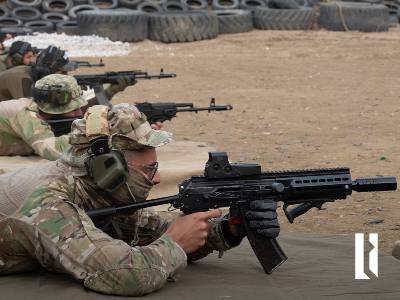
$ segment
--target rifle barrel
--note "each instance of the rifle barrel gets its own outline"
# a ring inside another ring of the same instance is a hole
[[[373,177],[359,178],[353,181],[352,188],[354,190],[358,192],[364,192],[383,191],[387,191],[396,190],[397,188],[397,184],[396,177],[384,176],[380,176],[382,177]]]
[[[99,208],[85,211],[90,218],[94,218],[104,216],[106,216],[118,213],[125,213],[127,212],[145,208],[155,206],[166,204],[173,204],[178,198],[178,194],[173,196],[163,197],[155,199],[134,203],[122,206],[116,207],[111,207]]]
[[[233,106],[229,105],[217,105],[219,106],[202,107],[196,108],[198,107],[187,108],[177,109],[177,112],[189,112],[208,111],[220,111],[231,110]]]

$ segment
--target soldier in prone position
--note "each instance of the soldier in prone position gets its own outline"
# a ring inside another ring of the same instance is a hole
[[[134,105],[119,104],[110,109],[105,106],[94,106],[88,109],[84,118],[73,122],[70,137],[71,148],[59,160],[69,166],[69,175],[59,177],[48,184],[39,186],[22,202],[2,203],[0,215],[4,216],[0,223],[0,274],[8,274],[34,270],[42,266],[49,270],[68,274],[81,281],[88,288],[102,293],[132,296],[147,294],[161,288],[168,278],[186,266],[187,260],[200,259],[215,250],[224,251],[240,244],[243,236],[235,225],[230,224],[227,218],[217,218],[221,214],[218,209],[179,217],[171,222],[164,220],[148,208],[133,213],[113,216],[110,223],[99,220],[92,222],[84,210],[110,206],[116,206],[145,200],[152,186],[160,182],[156,152],[155,148],[167,144],[170,140],[170,133],[154,130]],[[268,222],[259,223],[271,225],[271,212],[267,213]],[[276,233],[277,219],[272,226]],[[108,167],[105,173],[104,164]]]
[[[67,73],[74,70],[78,67],[75,63],[71,62],[64,51],[54,46],[50,46],[39,53],[35,63],[31,66],[25,65],[12,68],[0,73],[0,101],[31,97],[32,95],[31,88],[35,83],[38,80],[50,74],[69,74]],[[128,86],[135,84],[136,82],[125,77],[123,77],[113,84],[108,86],[105,91],[106,96],[109,100],[117,93],[124,90]],[[92,105],[96,103],[94,96],[94,92],[90,97],[93,100]],[[0,116],[2,114],[0,108]]]
[[[8,69],[18,66],[23,65],[27,66],[33,63],[34,55],[33,50],[31,44],[26,42],[21,41],[17,41],[13,43],[8,51],[8,53],[0,56],[0,72],[6,71]]]
[[[52,74],[37,81],[33,89],[34,99],[23,98],[16,102],[24,104],[16,114],[9,117],[0,117],[0,155],[27,155],[36,154],[50,160],[55,160],[61,156],[61,154],[69,148],[68,139],[68,135],[63,135],[62,128],[58,128],[55,124],[53,129],[46,121],[52,119],[74,117],[83,117],[82,108],[87,105],[86,99],[82,96],[82,92],[75,79],[71,76],[59,74]]]

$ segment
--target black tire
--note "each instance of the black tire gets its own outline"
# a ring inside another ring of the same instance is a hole
[[[10,12],[8,8],[4,6],[0,6],[0,18],[8,17],[10,14]]]
[[[225,10],[238,9],[240,5],[240,4],[239,0],[212,0],[212,4],[211,5],[213,9],[218,10]]]
[[[247,32],[252,30],[253,26],[252,15],[250,11],[244,10],[221,10],[217,11],[213,11],[217,14],[219,22],[219,34],[228,33],[236,33]]]
[[[75,6],[88,4],[88,0],[73,0],[73,7]]]
[[[56,13],[51,12],[43,14],[42,15],[42,20],[54,23],[55,24],[61,22],[70,20],[68,19],[70,18],[66,15],[60,13]]]
[[[71,21],[66,21],[60,22],[56,24],[56,32],[59,33],[64,33],[68,35],[79,35],[79,30],[78,26],[77,21],[73,21],[69,20]]]
[[[383,5],[374,5],[363,3],[338,2],[334,3],[321,3],[320,8],[320,13],[319,22],[320,26],[326,29],[334,31],[357,30],[357,31],[368,32],[387,31],[389,26],[389,11],[387,7]]]
[[[118,0],[118,2],[119,6],[124,7],[130,8],[132,9],[136,9],[141,2],[142,4],[142,0]]]
[[[385,2],[383,3],[389,10],[389,14],[397,14],[397,13],[399,10],[399,5],[397,3],[393,2]]]
[[[159,41],[167,43],[180,42],[189,42],[216,38],[219,32],[218,22],[218,18],[216,14],[212,12],[202,11],[189,11],[181,13],[165,13],[153,14],[149,16],[149,40]]]
[[[98,10],[98,8],[94,6],[86,4],[82,4],[84,5],[78,5],[74,7],[69,10],[68,15],[69,16],[71,20],[77,19],[77,14],[82,12],[85,11]]]
[[[0,18],[0,28],[5,27],[21,27],[23,25],[23,21],[20,20],[16,18],[12,17],[2,17],[4,18]]]
[[[206,0],[182,0],[182,3],[190,10],[205,10],[208,8],[208,4]]]
[[[147,38],[148,28],[148,19],[145,13],[133,10],[129,11],[103,10],[96,10],[94,11],[85,11],[78,14],[78,26],[81,34],[90,35],[95,34],[104,37],[106,37],[113,41],[134,42],[143,40]]]
[[[42,0],[7,0],[7,6],[12,9],[18,7],[28,7],[39,8],[41,4]]]
[[[29,7],[18,7],[14,9],[13,9],[11,13],[11,16],[21,20],[24,22],[27,22],[40,19],[41,18],[41,14],[39,10],[35,8]]]
[[[273,9],[266,7],[259,7],[254,10],[253,20],[254,27],[258,29],[268,30],[306,30],[311,29],[313,18],[313,9],[309,8],[293,9]]]
[[[73,2],[70,0],[43,0],[42,5],[42,10],[45,12],[54,12],[66,14],[73,6]]]
[[[399,19],[397,14],[394,14],[390,13],[389,16],[389,26],[392,27],[396,27],[399,22]]]
[[[113,9],[118,7],[118,0],[89,0],[89,5],[92,5],[100,9]]]
[[[185,5],[179,2],[172,1],[168,1],[162,4],[162,9],[166,12],[181,12],[188,11],[188,7]]]
[[[265,7],[266,5],[266,3],[262,0],[241,0],[240,3],[239,7],[240,9],[249,10],[253,10],[258,7]]]
[[[269,8],[280,9],[299,9],[300,7],[300,5],[294,0],[269,0],[267,4],[267,5]],[[303,4],[302,6],[304,6]]]
[[[168,1],[166,0],[147,0],[147,2],[149,2],[157,4],[161,6],[164,5],[162,4]],[[180,2],[180,1],[181,0],[177,1]]]
[[[21,35],[26,35],[31,34],[33,33],[32,29],[25,27],[2,27],[1,29],[0,27],[0,32],[3,33],[8,33],[12,35],[13,37]]]
[[[163,11],[162,7],[159,4],[151,2],[144,2],[140,4],[139,4],[137,8],[137,10],[145,13],[159,13]]]
[[[54,28],[55,28],[53,23],[48,21],[39,20],[35,20],[35,21],[28,22],[23,26],[25,26],[32,29],[33,32],[37,32],[48,33],[54,32]]]
[[[358,2],[363,3],[376,4],[380,4],[384,2],[383,0],[342,0],[340,1],[347,2]],[[391,2],[389,3],[393,3],[395,2]]]

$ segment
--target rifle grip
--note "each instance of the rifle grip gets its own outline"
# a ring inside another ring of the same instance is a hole
[[[286,255],[275,238],[267,238],[261,235],[250,229],[242,209],[242,217],[244,221],[245,228],[249,242],[254,252],[263,268],[266,274],[270,274],[278,267],[288,259]]]

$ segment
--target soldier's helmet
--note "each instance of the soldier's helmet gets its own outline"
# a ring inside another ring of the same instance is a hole
[[[87,105],[88,103],[82,95],[82,91],[75,78],[71,76],[59,74],[51,74],[37,81],[32,89],[33,100],[37,103],[39,110],[49,114],[62,114],[70,112]]]
[[[87,175],[87,170],[85,166],[85,162],[90,155],[91,142],[101,137],[107,137],[109,146],[112,149],[138,151],[147,148],[156,148],[168,144],[172,139],[172,134],[165,131],[153,129],[147,120],[146,116],[137,109],[133,104],[121,103],[110,108],[102,105],[96,105],[89,107],[82,119],[78,119],[73,122],[71,128],[71,132],[69,136],[69,141],[71,148],[61,156],[61,161],[70,167],[74,175],[79,176]]]
[[[49,73],[54,73],[62,71],[66,72],[74,70],[78,67],[75,63],[69,61],[69,59],[64,50],[54,46],[49,46],[45,50],[41,51],[37,58],[36,62],[36,66],[42,68],[47,68],[49,71]]]

